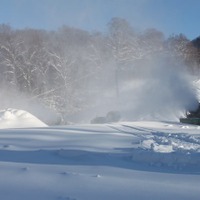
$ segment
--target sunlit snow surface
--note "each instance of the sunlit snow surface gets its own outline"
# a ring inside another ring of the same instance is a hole
[[[63,127],[49,127],[45,126],[38,128],[18,128],[16,123],[16,129],[0,129],[0,199],[7,200],[107,200],[122,200],[167,199],[181,200],[185,199],[199,200],[200,194],[200,130],[199,126],[195,126],[177,123],[139,121],[137,122],[123,122],[116,124],[92,125],[74,125]]]
[[[10,108],[4,110],[0,110],[0,129],[5,128],[17,128],[34,127],[43,127],[47,126],[47,125],[34,116],[28,112],[27,111]]]

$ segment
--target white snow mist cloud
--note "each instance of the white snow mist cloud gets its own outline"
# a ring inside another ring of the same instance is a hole
[[[138,69],[138,78],[132,82],[129,90],[124,89],[124,92],[122,92],[120,109],[124,114],[124,118],[131,119],[146,119],[153,120],[151,119],[170,120],[176,120],[185,113],[186,110],[194,110],[197,108],[198,104],[196,93],[194,87],[193,89],[192,81],[187,74],[185,69],[182,64],[178,64],[175,60],[170,58],[166,56],[162,56],[158,57],[153,57],[143,62],[141,68],[143,68],[142,70]]]
[[[120,111],[123,120],[162,120],[177,121],[180,117],[184,116],[186,110],[195,110],[198,106],[198,102],[196,92],[192,84],[192,79],[188,74],[184,65],[169,56],[152,56],[151,58],[147,59],[136,66],[132,66],[135,70],[134,76],[132,79],[128,79],[119,80],[119,96],[116,95],[116,85],[112,89],[105,86],[105,87],[96,98],[98,103],[98,105],[90,110],[90,114],[91,119],[97,116],[105,116],[107,112],[114,110]],[[111,73],[107,71],[104,76],[110,76]],[[105,83],[102,79],[102,85]],[[114,74],[113,72],[113,79],[115,79]],[[118,78],[120,79],[120,73]]]

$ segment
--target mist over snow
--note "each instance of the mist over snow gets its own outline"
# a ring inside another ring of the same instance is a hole
[[[140,61],[136,64],[131,64],[131,66],[116,66],[115,62],[106,63],[106,70],[102,70],[98,75],[98,80],[95,76],[91,78],[87,89],[89,94],[82,97],[87,99],[88,105],[79,112],[67,116],[68,122],[79,123],[89,123],[94,117],[104,116],[111,111],[120,111],[122,121],[137,120],[159,120],[178,121],[180,117],[184,116],[186,110],[194,110],[198,107],[197,84],[192,84],[194,80],[183,66],[183,64],[165,55],[156,55]],[[36,116],[45,123],[49,125],[54,124],[59,124],[60,116],[55,112],[49,108],[48,108],[37,99],[24,94],[16,90],[11,90],[2,87],[0,95],[0,109],[15,108],[25,110]],[[132,70],[130,78],[125,71],[125,76],[124,77],[123,67],[126,71],[128,67]]]
[[[14,108],[28,111],[49,125],[61,124],[64,125],[71,123],[88,123],[95,118],[100,117],[104,117],[111,111],[117,111],[121,116],[121,121],[138,120],[178,120],[180,116],[185,115],[185,110],[196,110],[198,103],[195,86],[192,76],[198,71],[198,66],[199,60],[196,56],[198,52],[194,45],[182,34],[166,38],[163,33],[154,28],[138,32],[129,22],[122,18],[114,17],[109,21],[106,33],[93,33],[65,25],[54,32],[34,29],[15,30],[11,27],[6,25],[0,25],[0,67],[1,71],[0,76],[0,109]]]
[[[198,106],[197,91],[193,84],[193,78],[188,73],[183,63],[165,55],[158,55],[156,56],[151,56],[147,59],[140,62],[135,66],[131,66],[134,70],[134,79],[120,80],[120,72],[118,75],[118,89],[114,83],[112,87],[107,87],[104,80],[102,79],[101,89],[96,97],[97,106],[93,108],[90,112],[97,116],[105,116],[108,111],[115,110],[120,111],[123,120],[161,120],[178,121],[180,117],[185,115],[186,110],[195,110]],[[111,75],[108,70],[105,74],[104,78],[110,76],[109,80],[113,78],[111,83],[117,81],[114,73]],[[116,90],[118,90],[118,94],[116,94]]]
[[[170,60],[166,57],[160,57],[158,58],[152,58],[147,61],[145,69],[149,69],[143,73],[141,78],[143,83],[135,90],[132,91],[132,95],[128,96],[128,102],[130,107],[128,108],[131,112],[131,107],[133,108],[132,111],[133,114],[130,113],[130,117],[148,118],[161,119],[166,119],[170,120],[177,119],[185,110],[189,110],[197,108],[198,104],[196,93],[192,85],[192,80],[187,76],[186,71],[183,70],[183,67],[179,67],[175,61],[176,60]],[[124,98],[124,103],[126,100]]]

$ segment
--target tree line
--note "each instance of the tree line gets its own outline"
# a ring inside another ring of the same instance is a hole
[[[16,91],[28,95],[30,99],[36,99],[52,110],[60,114],[64,120],[64,116],[76,113],[91,105],[91,98],[101,91],[105,86],[115,90],[119,93],[117,84],[125,80],[131,80],[138,77],[136,72],[142,68],[141,62],[148,59],[153,56],[162,54],[170,56],[183,63],[191,74],[200,75],[200,37],[192,41],[182,34],[174,35],[166,38],[162,32],[153,28],[139,32],[132,27],[125,19],[117,18],[113,18],[108,24],[106,32],[91,32],[67,26],[64,26],[55,31],[50,31],[27,28],[18,30],[4,24],[0,24],[0,84],[2,88],[6,88],[9,91]]]

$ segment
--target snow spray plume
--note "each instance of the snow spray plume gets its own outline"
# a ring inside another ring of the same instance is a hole
[[[124,92],[124,94],[120,97],[122,102],[121,109],[124,113],[124,119],[133,119],[137,120],[141,119],[150,120],[154,119],[161,120],[178,120],[178,118],[184,114],[186,110],[195,110],[198,106],[198,102],[196,94],[194,89],[192,85],[192,81],[189,77],[188,73],[186,73],[186,67],[179,63],[172,58],[165,55],[165,56],[153,57],[143,62],[141,68],[145,70],[138,71],[138,78],[132,83],[133,87],[128,91]],[[125,104],[127,106],[122,106]]]
[[[118,79],[116,82],[116,65],[112,63],[108,64],[107,70],[103,72],[102,77],[99,73],[99,83],[97,88],[93,83],[91,88],[87,90],[96,91],[95,95],[89,97],[88,101],[90,101],[90,107],[82,113],[79,113],[79,120],[84,118],[87,122],[98,117],[103,116],[104,118],[96,118],[104,121],[108,112],[113,111],[119,111],[121,115],[121,120],[161,120],[176,121],[185,114],[185,110],[195,110],[198,106],[198,102],[195,90],[192,84],[192,81],[187,72],[186,67],[178,62],[170,56],[166,56],[157,55],[141,61],[136,65],[129,66],[133,73],[131,74],[126,72],[125,76],[118,72]]]

